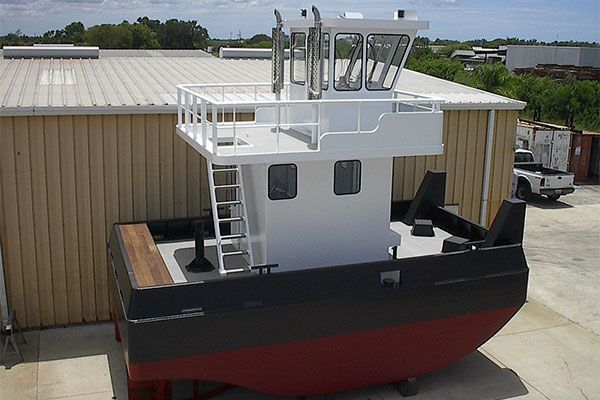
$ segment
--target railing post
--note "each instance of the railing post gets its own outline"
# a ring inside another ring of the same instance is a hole
[[[177,88],[177,101],[178,117],[178,121],[177,123],[179,128],[181,128],[182,121],[182,117],[181,98],[181,88]]]
[[[317,145],[320,141],[321,135],[321,112],[322,104],[320,101],[317,105]]]
[[[198,125],[197,104],[197,96],[194,95],[192,101],[192,118],[193,124],[194,138],[195,142],[197,139],[198,129]]]
[[[213,154],[217,155],[217,142],[218,144],[217,135],[217,108],[215,104],[212,104],[212,122],[211,120],[212,126],[212,138]]]
[[[201,99],[201,119],[202,139],[202,143],[205,148],[206,148],[207,138],[207,108],[206,101],[205,99]]]
[[[233,115],[232,114],[233,122],[233,137],[234,155],[238,154],[237,153],[237,144],[236,125],[236,107],[234,103],[232,111]]]
[[[279,100],[277,103],[276,110],[276,152],[279,153],[280,151],[280,145],[279,141],[280,137],[280,117],[281,111],[280,107],[281,107]]]
[[[190,135],[189,134],[190,122],[190,114],[189,105],[190,107],[189,100],[189,94],[190,93],[186,92],[184,97],[185,99],[185,122],[186,134]]]
[[[358,107],[357,126],[357,133],[361,133],[361,117],[362,105],[362,101],[359,100]]]

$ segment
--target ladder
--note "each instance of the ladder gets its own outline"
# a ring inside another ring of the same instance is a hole
[[[207,165],[213,218],[219,267],[219,273],[223,275],[240,272],[251,271],[251,267],[254,263],[247,213],[244,188],[240,165],[220,166],[208,162]],[[248,264],[242,267],[232,268],[226,268],[226,259],[236,256],[242,256]],[[222,217],[218,212],[224,208],[229,211],[228,217]],[[221,234],[222,229],[226,224],[230,226],[229,233],[225,235]],[[226,193],[233,193],[232,197],[226,197]],[[233,246],[235,250],[226,249],[227,246]]]

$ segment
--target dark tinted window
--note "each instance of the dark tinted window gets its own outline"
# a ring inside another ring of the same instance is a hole
[[[534,158],[533,158],[532,154],[528,153],[524,153],[519,152],[515,153],[515,163],[530,162],[534,162]]]
[[[268,195],[271,200],[275,200],[292,199],[296,197],[297,191],[297,167],[293,164],[284,164],[280,165],[273,165],[269,167],[268,176]]]
[[[409,42],[409,37],[405,35],[373,34],[367,37],[367,63],[366,84],[367,90],[387,90],[391,89],[394,81],[405,55]]]
[[[360,90],[362,86],[362,64],[363,42],[363,36],[359,34],[337,34],[335,38],[334,78],[334,86],[337,91],[349,91]]]
[[[293,33],[291,41],[291,55],[292,53],[290,73],[291,71],[291,81],[294,83],[304,85],[306,73],[306,33]]]
[[[334,164],[334,193],[337,195],[357,194],[360,190],[361,182],[361,163],[357,160],[353,160],[349,161],[339,161]]]

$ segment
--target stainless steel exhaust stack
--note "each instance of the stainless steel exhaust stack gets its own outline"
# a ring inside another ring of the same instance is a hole
[[[316,6],[312,5],[312,11],[314,15],[314,26],[309,29],[307,49],[308,97],[311,100],[316,99],[320,99],[322,95],[322,88],[323,66],[322,57],[323,49],[321,37],[321,30],[322,22],[320,13]]]
[[[279,99],[284,85],[284,45],[283,22],[281,14],[277,9],[274,9],[274,13],[276,20],[276,25],[272,30],[272,92],[276,94]]]

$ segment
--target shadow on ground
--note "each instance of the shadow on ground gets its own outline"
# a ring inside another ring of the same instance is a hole
[[[39,332],[39,351],[26,352],[28,362],[35,362],[36,357],[40,364],[52,364],[54,369],[71,368],[70,364],[87,360],[96,360],[95,370],[79,372],[92,376],[106,375],[116,399],[127,399],[126,378],[126,371],[120,346],[114,339],[112,323],[101,324],[43,330]],[[483,400],[506,399],[526,395],[528,391],[517,375],[511,370],[500,366],[482,352],[476,351],[458,362],[438,371],[424,376],[418,379],[419,394],[413,397],[414,400],[448,398],[477,399]],[[392,385],[383,385],[322,397],[321,399],[365,400],[370,399],[402,399]],[[263,400],[276,398],[240,388],[236,388],[216,397],[216,399]],[[173,400],[188,399],[192,397],[191,384],[184,382],[174,382]],[[37,336],[28,334],[29,343],[25,346],[37,347],[35,343]],[[98,356],[104,360],[99,367],[105,371],[98,371]],[[265,371],[265,379],[268,379],[268,371]],[[84,371],[84,364],[79,364]]]
[[[573,206],[560,200],[551,200],[546,197],[542,196],[537,196],[531,195],[527,200],[527,204],[534,207],[542,209],[557,209],[572,208]]]

